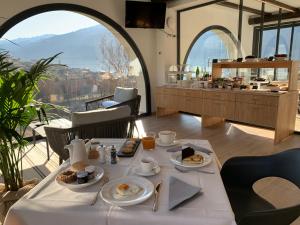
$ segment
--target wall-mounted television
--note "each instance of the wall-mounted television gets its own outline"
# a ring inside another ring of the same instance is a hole
[[[151,28],[164,29],[165,22],[166,8],[166,3],[162,2],[148,2],[130,1],[126,1],[126,8],[125,27],[128,28]]]

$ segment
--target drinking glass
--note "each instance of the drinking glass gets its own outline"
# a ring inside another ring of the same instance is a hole
[[[155,147],[155,138],[156,134],[153,132],[148,132],[142,137],[142,141],[143,149],[146,150],[153,150]]]

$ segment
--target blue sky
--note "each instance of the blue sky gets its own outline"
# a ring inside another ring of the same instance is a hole
[[[11,40],[19,38],[25,38],[43,35],[46,34],[62,34],[67,33],[84,28],[96,25],[99,25],[99,23],[92,19],[86,16],[80,14],[67,11],[53,11],[51,12],[43,13],[29,18],[23,21],[16,25],[7,32],[3,37]]]

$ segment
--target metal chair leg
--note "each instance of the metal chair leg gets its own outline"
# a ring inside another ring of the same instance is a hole
[[[36,133],[34,129],[32,129],[32,133],[33,143],[34,147],[36,144]]]
[[[50,156],[49,147],[48,139],[46,138],[45,137],[46,143],[47,152],[47,156],[48,162],[50,160]]]

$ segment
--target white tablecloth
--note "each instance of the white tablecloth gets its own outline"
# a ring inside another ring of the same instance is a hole
[[[169,159],[171,153],[166,152],[166,148],[158,147],[153,151],[144,151],[140,145],[138,153],[132,158],[120,158],[118,164],[114,165],[104,165],[103,168],[110,179],[118,178],[127,175],[133,175],[132,168],[137,165],[140,159],[145,156],[150,156],[157,160],[161,168],[161,172],[157,175],[149,178],[155,185],[159,180],[163,180],[159,201],[159,207],[157,212],[152,212],[153,197],[141,204],[134,206],[119,208],[121,207],[111,206],[103,201],[99,196],[97,203],[93,206],[88,205],[95,196],[99,188],[99,184],[95,184],[82,192],[74,192],[64,188],[57,184],[54,179],[57,173],[67,166],[65,162],[57,171],[52,173],[30,192],[15,204],[9,211],[4,225],[110,225],[165,225],[169,224],[176,225],[235,225],[234,216],[227,196],[215,160],[205,168],[215,170],[216,174],[207,174],[195,172],[187,173],[181,173],[175,170]],[[203,191],[202,195],[171,211],[168,210],[168,188],[170,176],[174,176],[190,184],[201,187]],[[211,146],[207,140],[181,140],[182,143],[191,143],[205,147],[212,150]],[[124,140],[116,139],[99,139],[99,141],[105,144],[117,144],[117,147],[121,145]],[[100,165],[97,161],[92,163]]]

